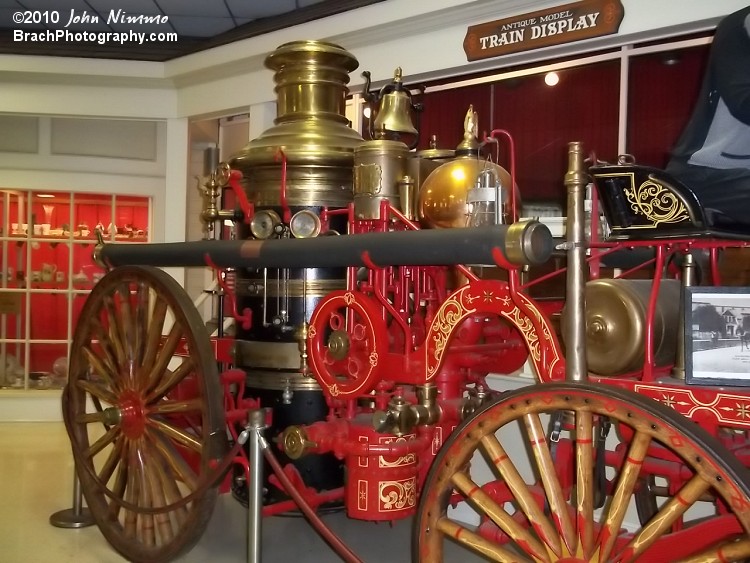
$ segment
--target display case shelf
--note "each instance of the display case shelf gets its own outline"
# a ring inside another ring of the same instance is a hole
[[[86,297],[95,284],[104,274],[104,270],[93,262],[92,251],[100,233],[105,242],[129,243],[148,242],[151,218],[150,197],[67,192],[44,193],[28,190],[2,189],[0,193],[0,389],[15,390],[48,390],[62,387],[66,381],[68,357],[73,333]]]

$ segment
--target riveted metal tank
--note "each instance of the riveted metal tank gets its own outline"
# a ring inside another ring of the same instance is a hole
[[[345,113],[349,74],[358,67],[358,59],[341,47],[331,43],[310,40],[284,43],[266,58],[264,65],[275,72],[277,103],[277,116],[273,126],[251,142],[231,160],[230,165],[243,173],[243,185],[250,201],[257,207],[279,206],[281,178],[281,169],[278,150],[283,150],[287,160],[286,197],[288,206],[319,206],[342,207],[352,201],[352,173],[354,149],[363,142],[363,138],[349,126]]]

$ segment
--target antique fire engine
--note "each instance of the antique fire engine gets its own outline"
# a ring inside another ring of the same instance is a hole
[[[267,58],[266,65],[275,71],[277,110],[275,124],[230,160],[229,167],[242,173],[241,186],[252,214],[240,228],[239,253],[265,255],[262,266],[236,268],[237,311],[245,311],[245,322],[238,322],[233,362],[246,373],[245,395],[272,409],[272,424],[267,434],[281,449],[288,471],[296,472],[307,491],[318,490],[322,495],[307,494],[312,505],[337,499],[329,491],[340,490],[349,517],[370,520],[394,520],[414,513],[418,490],[432,459],[451,430],[489,396],[485,375],[512,372],[523,364],[528,352],[516,328],[503,319],[480,314],[469,316],[439,348],[443,362],[431,374],[426,354],[440,337],[426,334],[435,316],[452,314],[444,305],[447,297],[473,273],[470,268],[450,266],[465,257],[475,265],[495,265],[491,245],[498,243],[512,262],[542,261],[548,254],[548,231],[539,223],[505,226],[483,242],[473,235],[450,232],[468,225],[497,225],[510,217],[501,213],[490,222],[468,212],[505,204],[511,180],[507,171],[481,157],[473,109],[466,116],[464,137],[453,160],[437,149],[417,155],[413,150],[419,133],[410,118],[421,108],[397,68],[392,83],[371,94],[365,84],[365,98],[375,109],[368,142],[349,127],[344,113],[349,75],[359,64],[352,55],[338,46],[313,40],[284,44]],[[281,498],[268,482],[266,504]],[[403,232],[407,237],[391,237],[381,245],[378,234]],[[269,262],[265,247],[277,249],[279,259]],[[351,251],[374,240],[371,252]],[[242,497],[242,476],[235,483],[235,495]]]

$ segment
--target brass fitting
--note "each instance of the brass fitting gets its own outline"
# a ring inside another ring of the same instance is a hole
[[[465,420],[476,412],[479,408],[492,399],[492,394],[480,386],[470,392],[470,396],[464,399],[460,409],[461,420]]]
[[[377,432],[388,433],[400,436],[410,433],[415,427],[434,424],[440,419],[440,409],[437,403],[437,389],[434,384],[425,384],[416,387],[417,404],[411,404],[400,396],[393,397],[389,403],[387,412],[378,411],[373,414],[373,425]]]
[[[282,433],[281,441],[284,453],[291,459],[296,460],[307,454],[310,450],[317,447],[317,443],[310,441],[304,428],[295,425],[287,427]]]
[[[236,220],[236,215],[234,210],[221,210],[218,206],[218,202],[221,195],[221,190],[228,182],[231,171],[228,163],[221,163],[210,175],[202,187],[200,184],[200,179],[198,179],[198,188],[201,193],[203,200],[203,205],[200,215],[200,219],[204,227],[204,238],[210,238],[209,235],[214,231],[216,222],[225,219]]]
[[[310,375],[308,360],[309,356],[308,351],[308,345],[307,341],[309,334],[309,323],[305,321],[296,328],[295,337],[298,343],[298,348],[300,356],[300,371],[303,376],[309,377]]]

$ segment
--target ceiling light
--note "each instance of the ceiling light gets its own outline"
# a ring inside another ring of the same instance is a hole
[[[52,194],[37,194],[37,197],[42,198],[53,198],[56,197]]]
[[[549,86],[555,86],[559,81],[559,75],[555,72],[549,72],[545,75],[544,79],[545,83]]]

